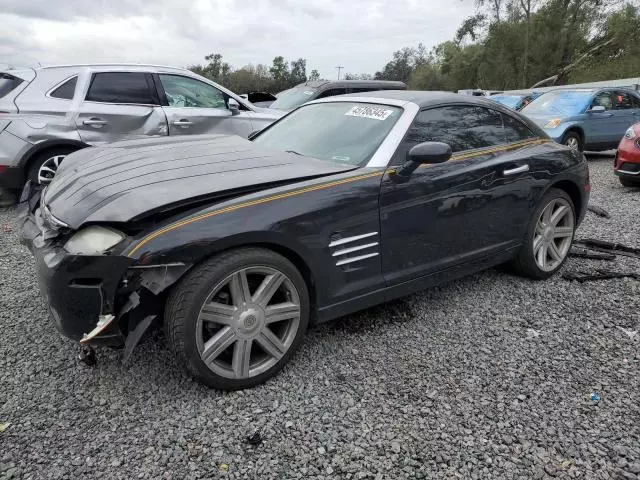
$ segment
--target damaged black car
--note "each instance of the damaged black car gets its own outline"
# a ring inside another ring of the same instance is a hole
[[[486,99],[434,92],[394,91],[328,98],[304,105],[247,140],[234,136],[168,137],[126,141],[72,153],[62,163],[54,180],[40,193],[25,189],[22,240],[34,254],[42,293],[49,306],[53,322],[63,334],[86,345],[123,346],[126,357],[150,326],[164,327],[167,342],[186,371],[211,388],[236,389],[257,385],[278,373],[300,345],[309,325],[333,319],[462,276],[506,262],[515,272],[540,280],[554,274],[565,262],[575,231],[585,214],[590,190],[587,165],[582,154],[551,141],[538,127],[519,114]]]

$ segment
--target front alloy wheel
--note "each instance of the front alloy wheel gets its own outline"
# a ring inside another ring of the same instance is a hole
[[[167,301],[165,316],[165,329],[169,343],[177,357],[191,375],[211,387],[230,390],[250,387],[261,383],[273,376],[283,367],[302,341],[308,325],[309,315],[309,302],[307,286],[299,271],[285,258],[269,250],[257,248],[246,248],[224,253],[205,262],[188,274],[172,292]]]
[[[575,151],[581,152],[583,149],[582,139],[578,133],[574,131],[569,131],[563,136],[562,143],[570,148]]]
[[[250,267],[240,269],[228,276],[215,287],[201,308],[196,325],[198,350],[201,359],[210,370],[222,377],[234,379],[246,379],[260,374],[272,368],[284,355],[291,346],[296,337],[300,322],[300,300],[297,290],[291,281],[284,273],[269,267]]]

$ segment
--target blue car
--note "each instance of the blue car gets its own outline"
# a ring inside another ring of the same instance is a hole
[[[526,94],[519,94],[505,93],[495,94],[488,97],[490,99],[517,111],[521,110],[541,94],[534,92]]]
[[[637,91],[621,88],[603,88],[599,89],[580,89],[554,90],[543,94],[520,111],[543,128],[547,134],[557,142],[578,150],[600,151],[618,148],[617,147],[626,130],[633,124],[640,121],[640,96]]]

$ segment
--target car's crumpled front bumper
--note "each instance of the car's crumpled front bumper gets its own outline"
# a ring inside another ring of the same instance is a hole
[[[55,324],[59,331],[66,336],[79,341],[95,328],[101,316],[116,314],[116,294],[133,260],[125,256],[107,255],[72,255],[65,251],[58,239],[45,240],[45,235],[38,223],[36,218],[41,212],[37,209],[35,213],[28,212],[23,216],[21,232],[21,242],[29,248],[34,256],[41,293],[48,305]],[[123,345],[125,338],[118,322],[114,321],[103,331],[91,341],[92,344]]]

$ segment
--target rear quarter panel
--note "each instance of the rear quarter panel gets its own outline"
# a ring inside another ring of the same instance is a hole
[[[584,218],[589,198],[590,187],[588,166],[584,155],[560,144],[549,142],[540,147],[536,156],[530,158],[530,170],[533,181],[532,183],[530,211],[532,212],[550,188],[561,188],[568,191],[576,207],[576,216],[579,223]]]

